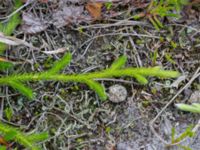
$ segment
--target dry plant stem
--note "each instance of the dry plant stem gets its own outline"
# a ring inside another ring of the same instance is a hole
[[[174,26],[178,26],[190,29],[196,31],[198,34],[200,31],[200,30],[196,28],[182,24],[169,24],[167,25]]]
[[[38,50],[40,49],[33,46],[33,45],[23,40],[10,36],[5,36],[1,31],[0,33],[0,42],[4,43],[8,45],[16,46],[17,45],[23,45],[34,49]]]
[[[139,84],[137,82],[125,80],[121,79],[107,78],[97,78],[99,79],[95,79],[95,81],[106,81],[119,82],[129,84]]]
[[[92,40],[96,39],[100,37],[109,36],[114,36],[118,35],[123,36],[129,36],[144,37],[151,38],[160,39],[160,37],[158,36],[151,35],[141,34],[133,33],[135,34],[131,33],[108,33],[106,34],[98,35],[93,37],[90,39],[89,39],[83,43],[80,47],[84,46],[86,44]]]
[[[176,145],[180,143],[185,140],[186,140],[186,138],[177,143],[172,144],[169,142],[168,142],[161,137],[155,130],[154,127],[153,128],[155,122],[161,115],[166,109],[171,103],[172,105],[172,103],[180,93],[189,86],[190,86],[193,81],[198,77],[200,76],[199,70],[200,72],[200,67],[198,67],[196,71],[192,77],[186,85],[177,92],[178,93],[174,95],[174,96],[163,108],[150,123],[150,127],[151,131],[155,134],[157,138],[161,140],[162,142],[168,146],[171,146]],[[200,119],[199,121],[195,127],[194,127],[192,131],[197,131],[200,126]]]
[[[0,119],[4,118],[3,117],[4,104],[4,98],[1,98],[0,105],[1,103],[0,115]]]
[[[200,118],[198,122],[196,125],[193,129],[192,132],[195,132],[193,133],[197,132],[197,131],[200,127]]]
[[[93,24],[95,25],[91,24],[93,25],[82,26],[76,29],[77,30],[81,29],[92,28],[96,29],[97,28],[106,28],[118,26],[138,26],[136,25],[141,26],[148,26],[148,24],[143,22],[137,21],[125,20],[121,20],[115,23],[109,24]]]

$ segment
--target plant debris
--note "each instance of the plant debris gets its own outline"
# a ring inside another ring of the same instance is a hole
[[[30,13],[23,13],[22,17],[23,21],[22,30],[26,33],[31,34],[35,34],[40,32],[46,30],[48,26],[47,21],[44,21]]]
[[[77,24],[81,23],[86,16],[82,15],[83,11],[84,11],[84,7],[82,6],[66,6],[61,9],[56,11],[53,15],[53,24],[58,28],[68,25],[73,24],[71,23],[76,24]]]

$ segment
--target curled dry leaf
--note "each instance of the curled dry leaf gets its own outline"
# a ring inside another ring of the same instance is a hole
[[[66,6],[60,9],[56,12],[53,15],[53,24],[58,28],[63,27],[63,26],[71,24],[71,23],[78,24],[84,20],[85,20],[86,15],[85,17],[83,14],[84,10],[84,7],[82,6]]]
[[[10,147],[9,143],[1,136],[0,137],[0,144],[6,146],[8,149]]]
[[[26,13],[23,13],[22,17],[23,21],[22,29],[25,33],[32,34],[38,33],[45,30],[45,28],[46,30],[48,26],[46,21],[41,20],[41,19],[34,16],[33,14],[29,13],[30,14]]]

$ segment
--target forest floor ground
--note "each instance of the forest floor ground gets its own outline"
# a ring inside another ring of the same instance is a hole
[[[108,100],[103,103],[96,94],[83,84],[75,83],[47,82],[32,82],[27,84],[34,89],[36,96],[34,100],[30,101],[25,97],[10,88],[6,87],[2,89],[3,93],[1,97],[1,116],[2,120],[16,126],[20,126],[25,131],[48,131],[50,134],[50,138],[42,143],[43,149],[52,150],[78,149],[91,150],[148,150],[181,149],[180,145],[189,147],[193,150],[199,150],[200,146],[200,130],[197,131],[194,137],[186,139],[178,145],[166,147],[166,144],[161,141],[159,137],[169,143],[171,140],[171,132],[172,128],[176,128],[176,137],[184,132],[188,126],[197,124],[199,119],[199,115],[178,110],[174,104],[179,103],[185,103],[200,102],[200,75],[191,81],[192,77],[199,72],[200,60],[200,6],[193,6],[184,8],[181,12],[181,18],[177,19],[168,17],[160,19],[164,26],[162,29],[158,30],[145,18],[135,21],[132,16],[146,9],[149,1],[138,1],[134,3],[121,4],[121,2],[113,4],[110,11],[106,10],[105,6],[101,6],[102,19],[93,19],[99,15],[92,11],[88,14],[87,10],[91,9],[85,2],[65,0],[56,1],[50,0],[43,0],[33,2],[19,12],[35,21],[34,27],[26,25],[29,20],[23,19],[24,23],[17,28],[14,34],[17,38],[24,39],[35,47],[40,48],[37,50],[24,46],[17,46],[11,47],[6,52],[4,56],[17,62],[21,62],[16,67],[16,73],[33,72],[40,72],[49,69],[52,65],[54,61],[59,59],[63,56],[65,52],[71,52],[73,57],[72,62],[63,72],[67,74],[74,73],[82,73],[91,72],[104,69],[109,67],[115,59],[122,55],[126,55],[128,59],[126,66],[141,67],[146,67],[161,66],[167,70],[178,70],[181,74],[180,78],[170,79],[165,79],[149,78],[149,83],[146,85],[141,85],[132,78],[123,78],[99,79],[99,82],[105,87],[107,92],[112,85],[120,85],[127,89],[127,96],[126,100],[120,103],[114,103]],[[10,106],[14,112],[10,121],[6,117],[3,110]],[[9,10],[10,2],[5,0],[0,10],[4,16],[3,10]],[[68,14],[68,20],[62,18],[64,12]],[[155,121],[153,125],[150,124],[154,118]],[[169,102],[175,96],[175,98],[170,104]],[[85,18],[79,16],[83,13]],[[156,119],[155,116],[160,113]]]

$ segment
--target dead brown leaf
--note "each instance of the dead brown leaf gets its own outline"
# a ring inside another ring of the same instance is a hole
[[[83,6],[66,6],[62,8],[57,11],[53,14],[53,24],[58,28],[63,27],[63,26],[71,24],[71,23],[76,24],[77,24],[83,21],[84,19],[83,13],[84,11]]]
[[[5,141],[5,140],[1,135],[0,138],[0,144],[2,145],[6,145],[4,146],[9,147],[9,145],[7,141]]]
[[[97,20],[101,18],[101,11],[103,4],[104,3],[99,3],[89,2],[91,3],[87,3],[86,8],[85,6],[86,9],[95,20]]]

